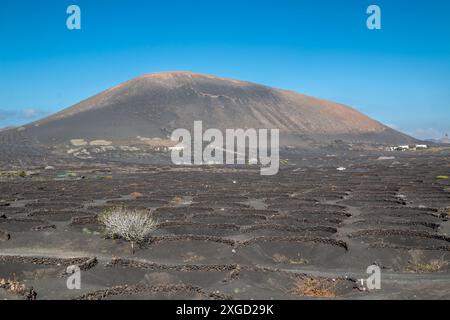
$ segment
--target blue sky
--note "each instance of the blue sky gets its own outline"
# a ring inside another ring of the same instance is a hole
[[[0,5],[0,127],[23,124],[60,110],[110,87],[145,73],[184,70],[235,78],[287,89],[347,104],[384,123],[421,138],[436,138],[450,132],[450,0],[370,0],[323,0],[319,1],[301,0],[230,0],[224,1],[184,0],[153,1],[149,0],[47,0],[43,1],[1,0]],[[69,31],[66,27],[66,8],[73,3],[79,5],[82,13],[82,30]],[[366,9],[371,4],[380,5],[382,15],[382,30],[371,31],[366,28]]]

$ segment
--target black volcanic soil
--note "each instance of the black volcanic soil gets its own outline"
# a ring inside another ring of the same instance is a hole
[[[421,153],[388,153],[396,159],[376,160],[382,154],[365,152],[317,153],[300,153],[285,155],[288,160],[275,177],[261,177],[256,167],[177,167],[165,165],[146,165],[112,162],[107,165],[96,162],[75,162],[70,165],[55,164],[55,169],[44,170],[42,166],[15,168],[29,172],[24,176],[3,170],[0,179],[0,279],[13,279],[36,290],[39,299],[159,299],[164,298],[199,299],[301,299],[310,297],[295,289],[299,283],[320,283],[315,298],[335,296],[346,299],[450,298],[450,226],[449,222],[450,194],[450,180],[436,178],[450,173],[449,151]],[[104,238],[95,216],[104,209],[120,203],[129,207],[151,209],[160,226],[133,256],[128,243]],[[357,279],[367,278],[366,268],[375,263],[382,268],[382,290],[366,291]],[[67,290],[64,268],[73,264],[82,266],[82,290]],[[0,298],[23,299],[22,295],[4,289],[0,290]],[[340,173],[336,168],[341,166],[348,168]],[[141,193],[141,197],[132,197],[131,193]]]

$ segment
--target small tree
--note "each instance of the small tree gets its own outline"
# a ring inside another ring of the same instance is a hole
[[[114,237],[118,237],[130,242],[131,244],[132,253],[135,254],[135,244],[143,241],[153,231],[157,228],[157,223],[147,210],[131,210],[124,207],[115,207],[113,208],[107,209],[99,215],[98,220],[104,225],[107,236]]]

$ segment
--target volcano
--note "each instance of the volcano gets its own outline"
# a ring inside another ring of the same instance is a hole
[[[97,140],[126,143],[132,143],[140,139],[168,139],[172,131],[178,128],[192,128],[194,121],[202,120],[205,128],[217,128],[223,130],[227,128],[255,128],[280,129],[281,144],[299,146],[313,143],[339,140],[351,142],[366,142],[392,144],[412,143],[414,139],[390,128],[364,115],[351,107],[285,90],[273,88],[248,82],[188,72],[166,72],[144,75],[107,90],[62,111],[43,119],[20,128],[22,137],[41,145],[51,145],[66,144],[75,139],[89,141]]]

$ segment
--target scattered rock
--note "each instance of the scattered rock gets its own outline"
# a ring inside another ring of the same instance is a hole
[[[26,300],[36,300],[37,298],[37,294],[33,287],[31,287],[30,290],[26,296]]]
[[[56,226],[52,224],[47,224],[49,225],[44,225],[36,226],[31,228],[31,231],[39,231],[51,229],[56,229]]]
[[[11,235],[5,231],[0,230],[0,241],[9,241],[11,239]]]
[[[80,270],[85,271],[90,269],[94,267],[98,264],[98,261],[96,257],[93,257],[82,263],[78,265],[80,269]]]
[[[76,217],[72,217],[70,224],[71,225],[81,225],[92,224],[96,224],[97,222],[97,217],[95,216],[74,216]]]

